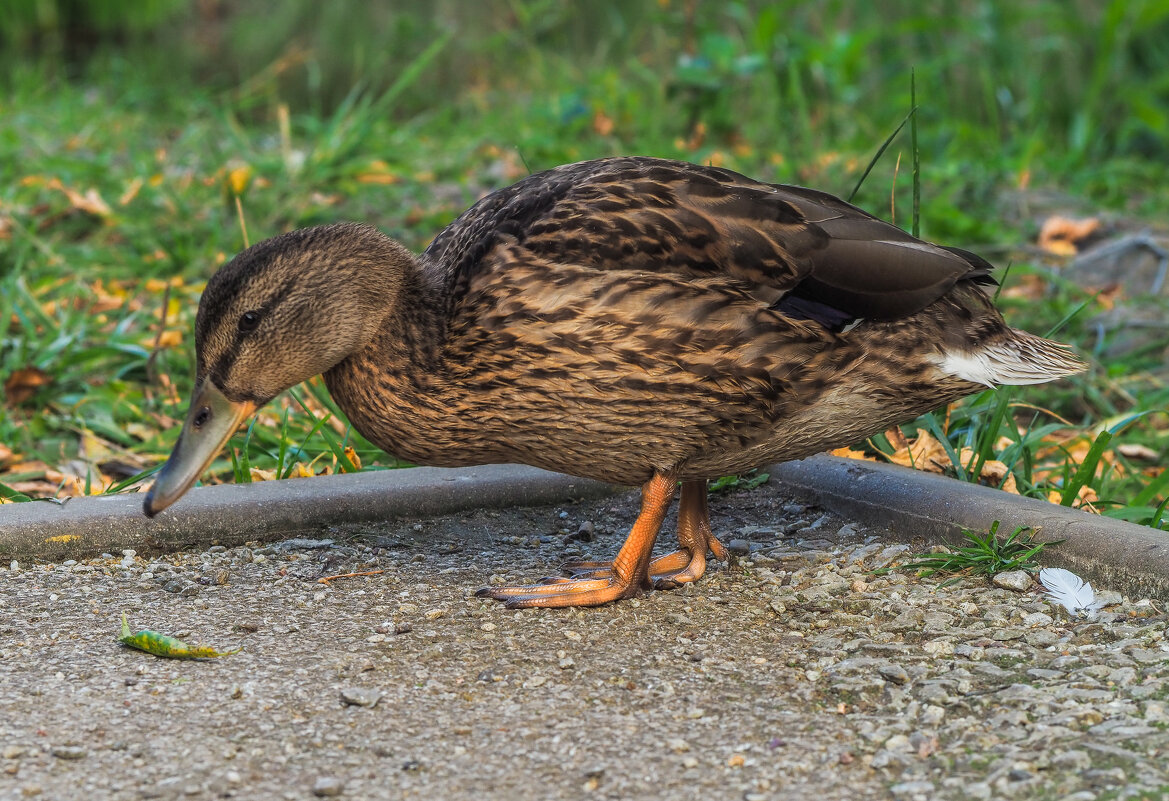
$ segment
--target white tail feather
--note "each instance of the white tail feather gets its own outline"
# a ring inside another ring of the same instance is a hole
[[[1012,338],[979,347],[968,352],[946,351],[936,358],[939,368],[945,372],[971,382],[992,387],[999,385],[1018,385],[1044,383],[1082,371],[1085,367],[1068,347],[1015,329]]]

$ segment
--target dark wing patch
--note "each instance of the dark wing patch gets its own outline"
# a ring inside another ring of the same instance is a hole
[[[831,195],[811,189],[761,183],[728,170],[673,161],[632,157],[581,162],[534,175],[485,197],[440,234],[424,255],[423,261],[455,299],[497,246],[517,244],[548,265],[568,264],[600,270],[619,269],[663,274],[682,281],[717,276],[733,279],[762,304],[837,329],[856,318],[893,319],[913,314],[941,297],[961,279],[990,283],[990,265],[978,256],[959,249],[933,246]]]

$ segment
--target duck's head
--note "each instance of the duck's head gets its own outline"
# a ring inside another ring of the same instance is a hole
[[[144,502],[144,513],[152,517],[178,499],[196,480],[245,418],[280,392],[329,369],[368,343],[393,308],[413,257],[407,250],[368,225],[344,223],[293,231],[256,244],[236,256],[211,278],[202,296],[196,320],[195,338],[197,365],[194,394],[179,439]]]

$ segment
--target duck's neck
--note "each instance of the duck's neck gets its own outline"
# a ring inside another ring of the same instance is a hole
[[[443,346],[447,333],[446,329],[448,292],[433,283],[421,264],[414,262],[405,272],[396,298],[368,343],[350,355],[323,375],[332,397],[353,424],[365,437],[384,449],[407,459],[411,458],[410,434],[430,414],[441,417],[448,414],[443,363]]]

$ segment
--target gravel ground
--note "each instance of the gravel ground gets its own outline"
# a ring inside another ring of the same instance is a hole
[[[0,799],[404,798],[803,799],[1156,799],[1169,797],[1169,647],[1162,605],[1103,592],[1110,605],[1093,621],[1072,620],[1031,588],[1017,592],[970,579],[948,587],[895,572],[877,577],[870,572],[905,557],[913,546],[793,502],[767,487],[713,499],[714,526],[740,555],[737,566],[716,565],[698,585],[596,609],[511,611],[471,595],[482,584],[538,579],[564,559],[612,556],[637,510],[634,494],[571,506],[511,510],[306,533],[281,543],[150,558],[118,554],[86,563],[0,568]],[[149,628],[242,653],[215,660],[173,662],[121,647],[114,641],[123,611],[134,629]],[[317,583],[322,575],[378,569],[381,574]]]

